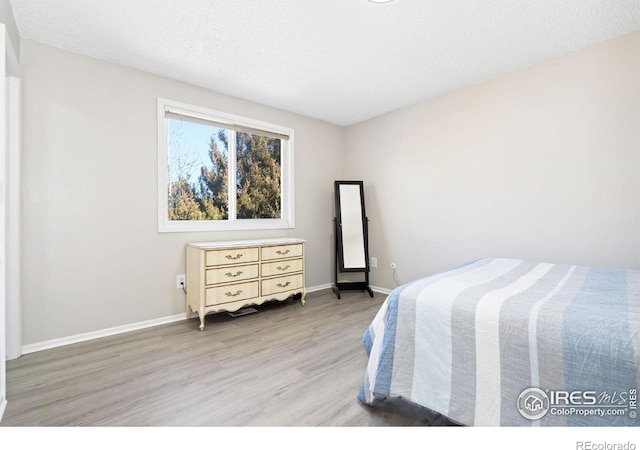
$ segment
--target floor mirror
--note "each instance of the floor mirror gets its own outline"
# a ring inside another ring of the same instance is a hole
[[[335,199],[334,238],[335,244],[334,285],[333,290],[339,299],[341,291],[352,290],[367,291],[372,298],[374,294],[369,285],[369,274],[370,270],[368,248],[368,220],[365,209],[363,181],[334,181],[334,188]]]

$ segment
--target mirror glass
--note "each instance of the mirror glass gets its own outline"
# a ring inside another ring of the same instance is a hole
[[[363,194],[361,184],[338,184],[339,206],[339,220],[341,233],[342,255],[342,269],[367,269],[365,249],[364,223]]]

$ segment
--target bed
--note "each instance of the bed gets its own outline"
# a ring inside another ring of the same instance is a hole
[[[506,258],[483,258],[445,272],[419,279],[396,288],[389,294],[363,335],[368,362],[357,400],[373,407],[388,398],[400,398],[447,417],[454,424],[470,426],[638,426],[636,396],[640,378],[640,270],[623,270],[544,263]]]

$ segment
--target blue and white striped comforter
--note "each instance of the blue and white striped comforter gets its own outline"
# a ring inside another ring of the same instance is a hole
[[[532,262],[513,259],[482,259],[447,272],[424,278],[397,288],[390,294],[364,334],[365,349],[369,357],[365,378],[358,397],[361,402],[372,405],[386,398],[400,397],[446,416],[453,422],[473,426],[639,426],[635,397],[640,379],[640,271],[606,269]]]

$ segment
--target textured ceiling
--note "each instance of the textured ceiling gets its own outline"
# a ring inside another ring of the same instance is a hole
[[[367,0],[10,0],[21,37],[179,80],[219,92],[342,125],[351,124],[599,42],[640,29],[640,0],[396,0],[390,3],[373,3]]]

